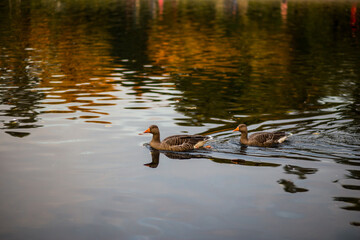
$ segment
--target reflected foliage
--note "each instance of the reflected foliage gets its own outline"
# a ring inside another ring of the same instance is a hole
[[[278,179],[278,183],[283,186],[285,192],[292,193],[307,192],[308,190],[308,189],[297,187],[292,181],[283,179],[280,179],[279,181]]]
[[[352,179],[360,180],[360,170],[346,170],[350,173],[346,175],[347,178]]]
[[[176,76],[176,85],[184,93],[182,101],[176,104],[176,109],[189,117],[186,124],[193,125],[210,122],[213,117],[231,119],[235,114],[264,113],[279,114],[291,109],[300,111],[318,109],[318,100],[330,92],[338,95],[343,89],[338,89],[338,82],[343,80],[343,75],[338,72],[339,67],[349,75],[356,67],[356,62],[349,60],[345,66],[342,59],[337,58],[337,54],[343,54],[344,49],[352,56],[351,49],[346,41],[337,41],[341,35],[351,33],[351,27],[348,22],[349,16],[340,14],[340,9],[350,9],[351,5],[339,3],[324,4],[295,2],[286,9],[292,9],[286,13],[286,23],[281,18],[279,4],[275,2],[267,2],[237,1],[237,6],[229,11],[229,2],[210,2],[189,4],[186,11],[192,11],[196,8],[206,9],[207,15],[199,15],[195,18],[190,15],[184,15],[180,5],[171,9],[153,24],[149,35],[150,58],[158,64],[163,65]],[[357,82],[352,75],[344,85],[348,85]],[[327,47],[336,44],[335,52],[329,53]],[[214,16],[214,20],[207,23],[209,16]],[[331,10],[330,15],[327,10],[330,6]],[[181,33],[176,29],[185,29]],[[327,82],[327,91],[323,86]]]
[[[25,137],[31,134],[28,132],[11,131],[6,131],[4,132],[14,137],[21,137],[19,138]]]
[[[341,207],[342,209],[356,211],[360,211],[360,198],[348,197],[336,197],[335,196],[334,201],[338,201],[346,203],[349,205]]]
[[[70,115],[69,119],[83,118],[90,122],[89,118],[100,118],[109,114],[103,107],[116,105],[117,97],[111,93],[122,87],[131,88],[138,99],[158,101],[154,98],[144,99],[143,94],[159,92],[152,88],[153,81],[159,86],[167,85],[170,90],[181,91],[181,96],[169,98],[170,104],[187,118],[177,119],[179,125],[195,126],[237,119],[239,115],[257,116],[246,119],[247,124],[273,119],[289,118],[288,111],[316,111],[324,106],[318,101],[326,96],[348,94],[349,88],[358,89],[359,71],[357,65],[358,55],[353,55],[358,47],[359,35],[357,18],[351,15],[355,6],[347,2],[292,2],[229,0],[191,1],[120,0],[110,1],[51,1],[29,0],[2,2],[1,7],[0,29],[1,35],[0,63],[6,85],[12,84],[19,88],[3,89],[2,103],[10,105],[11,109],[1,110],[12,116],[26,114],[28,122],[34,123],[42,105],[56,105],[55,109],[45,109],[41,113],[57,113]],[[348,113],[354,115],[358,107],[356,102]],[[356,101],[357,91],[352,92]],[[159,78],[149,78],[149,76],[162,76]]]
[[[285,173],[289,174],[293,174],[298,176],[299,179],[306,179],[306,175],[311,174],[313,174],[317,172],[318,170],[314,168],[306,168],[293,165],[285,165],[284,167]]]
[[[32,74],[28,64],[31,60],[27,51],[30,32],[28,26],[31,15],[29,10],[23,11],[14,11],[14,18],[10,20],[5,7],[0,5],[0,35],[0,102],[1,106],[0,113],[2,117],[3,129],[31,128],[40,127],[41,125],[37,124],[40,107],[39,102],[46,96],[34,90],[40,81]],[[12,135],[17,137],[17,134]],[[2,5],[6,5],[4,2]]]
[[[349,174],[344,175],[349,179],[351,179],[360,180],[360,171],[356,170],[348,170]],[[343,188],[350,190],[355,190],[359,191],[360,189],[360,185],[348,184],[341,184]]]

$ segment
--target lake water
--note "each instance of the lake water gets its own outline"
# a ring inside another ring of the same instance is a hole
[[[0,239],[207,239],[359,239],[360,233],[360,1],[293,0],[284,1],[244,0],[56,0],[10,0],[0,2]],[[158,124],[162,137],[182,133],[212,135],[211,150],[200,150],[181,154],[152,151],[147,144],[152,135],[138,136],[152,124]],[[282,130],[293,134],[284,144],[273,148],[245,147],[240,145],[238,132],[231,132],[240,123],[247,124],[250,132]]]

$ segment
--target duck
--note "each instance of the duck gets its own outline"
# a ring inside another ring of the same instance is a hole
[[[286,140],[289,135],[286,135],[286,133],[282,131],[270,132],[261,132],[255,133],[251,135],[248,138],[248,130],[246,125],[244,124],[239,124],[236,129],[233,130],[233,132],[236,131],[242,132],[241,133],[240,143],[244,145],[253,146],[265,147],[269,147],[282,143]]]
[[[140,134],[151,133],[153,136],[150,145],[153,148],[159,150],[173,151],[178,152],[188,151],[196,149],[203,147],[206,142],[212,138],[211,136],[193,135],[176,135],[170,136],[166,138],[162,141],[160,141],[160,133],[159,129],[157,125],[152,125],[142,133]]]

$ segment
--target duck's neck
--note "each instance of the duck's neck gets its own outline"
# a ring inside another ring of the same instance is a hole
[[[160,143],[160,134],[158,133],[154,133],[152,138],[151,142],[156,143]]]
[[[242,131],[241,134],[240,142],[243,144],[247,144],[248,142],[248,135],[247,131]]]

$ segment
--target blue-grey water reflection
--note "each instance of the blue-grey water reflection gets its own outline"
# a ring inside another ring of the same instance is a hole
[[[360,18],[359,1],[291,0],[258,1],[246,0],[88,0],[28,0],[16,1],[0,1],[0,239],[316,239],[357,239],[359,235],[360,123]],[[158,124],[162,137],[179,133],[210,134],[215,138],[208,144],[213,148],[184,153],[161,152],[149,149],[150,136],[137,136],[151,124]],[[283,145],[272,148],[244,147],[239,144],[239,134],[231,131],[241,122],[247,124],[250,132],[280,130],[294,134]]]

